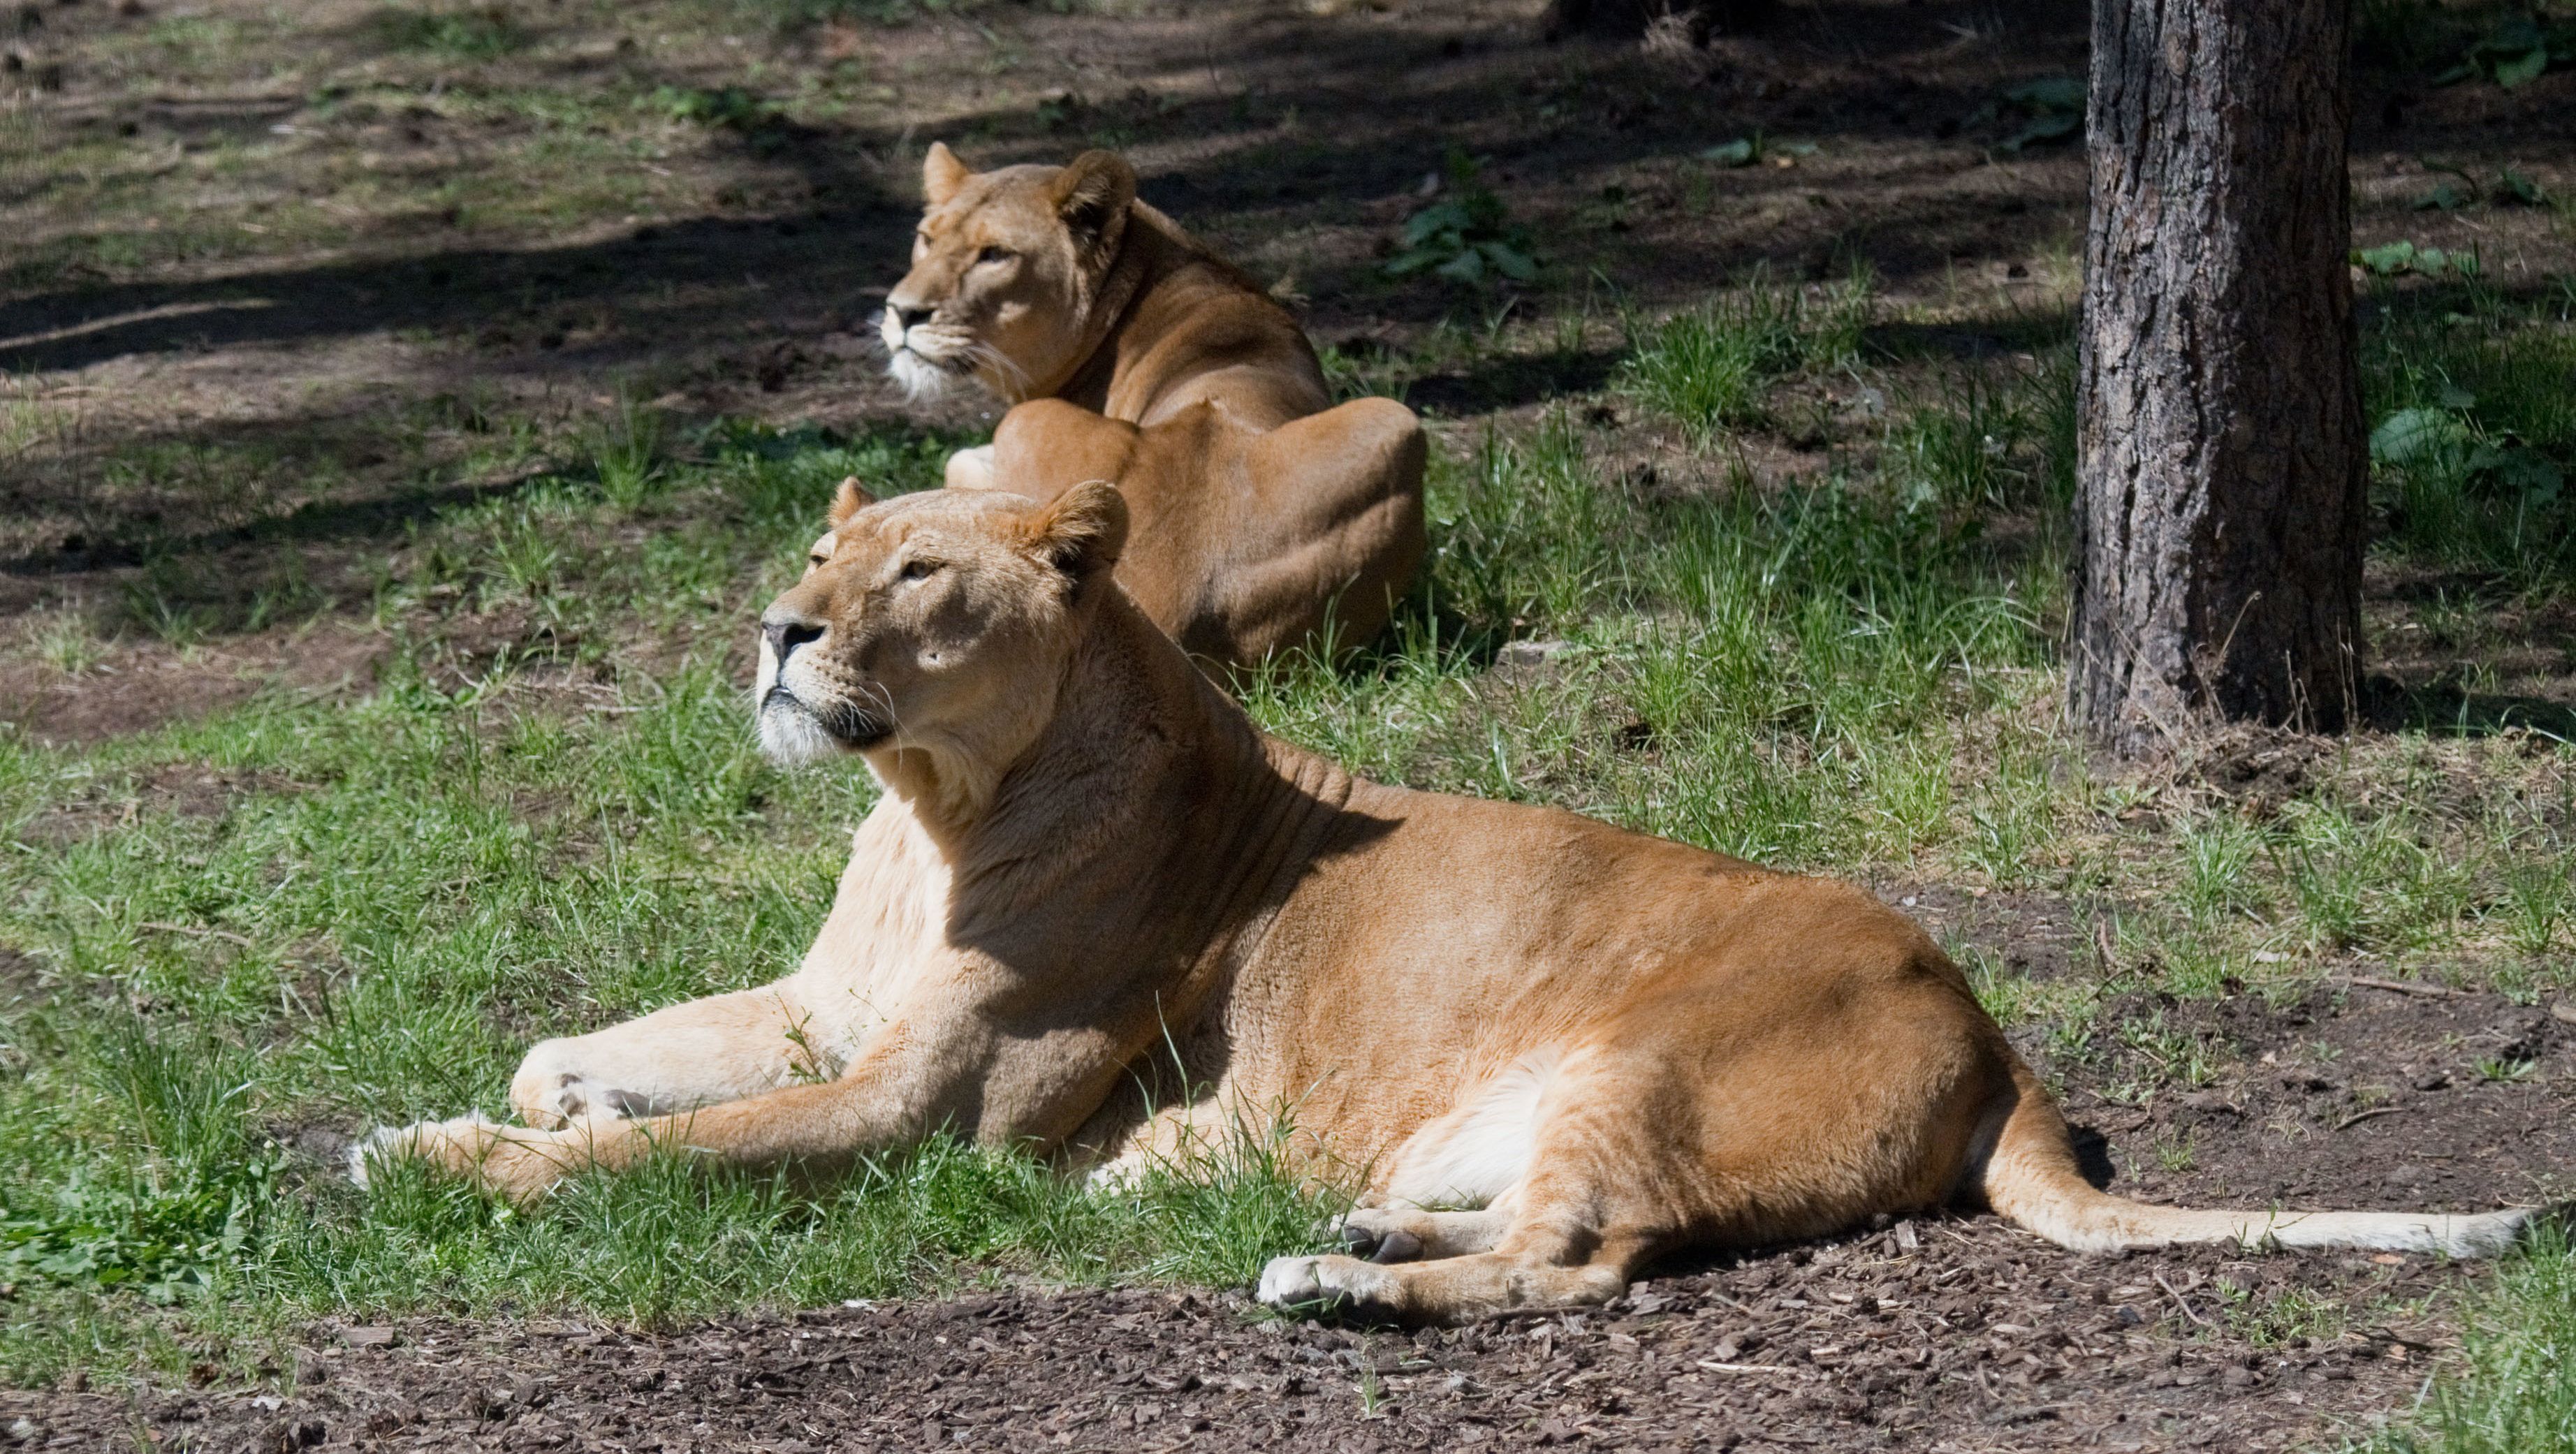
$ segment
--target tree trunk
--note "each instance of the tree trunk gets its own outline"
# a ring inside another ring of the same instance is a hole
[[[2340,731],[2356,712],[2367,463],[2347,262],[2348,0],[2096,0],[2089,112],[2090,195],[2079,385],[2081,490],[2070,690],[2074,714],[2099,745],[2141,755],[2221,718]]]

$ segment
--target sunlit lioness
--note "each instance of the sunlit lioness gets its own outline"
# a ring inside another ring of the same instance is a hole
[[[743,1165],[884,1150],[952,1125],[992,1143],[1038,1143],[1075,1162],[1134,1163],[1285,1110],[1317,1167],[1356,1170],[1367,1196],[1343,1232],[1362,1253],[1278,1259],[1258,1290],[1274,1305],[1346,1301],[1409,1320],[1453,1320],[1518,1306],[1596,1303],[1618,1294],[1641,1259],[1682,1244],[1759,1244],[1826,1234],[1876,1215],[1982,1202],[2047,1239],[2086,1250],[2214,1240],[2493,1253],[2531,1216],[2178,1210],[2108,1196],[2080,1177],[2061,1117],[1951,964],[1918,927],[1854,887],[1782,874],[1558,811],[1380,787],[1260,732],[1112,583],[1128,525],[1118,493],[1093,483],[1042,504],[999,492],[940,491],[872,504],[846,486],[804,578],[765,611],[756,707],[762,743],[781,760],[862,758],[886,791],[860,829],[832,911],[800,971],[766,987],[677,1005],[613,1029],[535,1046],[510,1091],[530,1130],[468,1118],[380,1133],[371,1155],[415,1155],[521,1200],[586,1166],[622,1167],[660,1144]]]
[[[881,325],[894,376],[919,393],[971,378],[1013,404],[990,443],[949,460],[950,487],[1000,487],[1044,501],[1086,479],[1117,482],[1130,504],[1131,539],[1117,576],[1145,613],[1191,653],[1218,662],[1251,663],[1287,648],[1360,645],[1378,633],[1422,558],[1424,437],[1413,413],[1391,399],[1359,398],[1334,408],[1314,353],[1291,314],[1136,194],[1135,173],[1114,153],[1086,152],[1066,167],[1017,166],[976,174],[935,143],[924,164],[925,211],[909,271],[890,293]]]

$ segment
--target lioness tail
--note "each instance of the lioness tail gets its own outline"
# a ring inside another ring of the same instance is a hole
[[[2079,1171],[2065,1121],[2027,1066],[2014,1063],[2015,1096],[1992,1140],[1979,1184],[1995,1212],[2060,1246],[2081,1251],[2109,1251],[2176,1244],[2232,1241],[2249,1246],[2343,1247],[2441,1253],[2456,1257],[2490,1257],[2505,1251],[2544,1210],[2526,1207],[2472,1215],[2286,1210],[2256,1211],[2185,1209],[2141,1203],[2096,1190]]]

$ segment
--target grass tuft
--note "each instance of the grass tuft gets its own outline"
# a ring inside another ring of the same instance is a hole
[[[2433,1384],[2429,1402],[2419,1413],[2350,1448],[2368,1454],[2576,1454],[2576,1262],[2563,1227],[2543,1227],[2527,1248],[2504,1263],[2493,1285],[2472,1300],[2467,1310],[2460,1366]]]
[[[1724,431],[1763,422],[1771,384],[1801,370],[1823,370],[1847,364],[1858,357],[1862,333],[1871,317],[1871,279],[1858,268],[1842,284],[1818,291],[1775,282],[1767,272],[1757,271],[1740,286],[1699,307],[1651,324],[1633,317],[1627,321],[1631,352],[1619,376],[1619,386],[1643,405],[1678,423],[1690,439],[1703,443]]]

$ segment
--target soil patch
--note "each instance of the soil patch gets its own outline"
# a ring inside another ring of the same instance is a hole
[[[85,744],[195,718],[248,700],[267,689],[321,694],[371,686],[388,647],[383,635],[352,625],[330,625],[308,631],[239,638],[183,650],[158,641],[120,644],[103,662],[75,676],[30,659],[0,657],[0,728],[13,728],[45,746]]]
[[[165,1449],[925,1450],[1018,1443],[1076,1449],[1604,1447],[1781,1450],[2180,1448],[2278,1449],[2325,1438],[2419,1384],[2435,1335],[2411,1326],[2282,1338],[2228,1311],[2294,1293],[2357,1306],[2440,1293],[2456,1276],[2422,1261],[2382,1265],[2366,1257],[2261,1260],[2213,1251],[2127,1260],[2070,1257],[1990,1221],[1899,1225],[1861,1237],[1648,1280],[1610,1310],[1414,1334],[1260,1320],[1237,1295],[1020,1291],[941,1303],[852,1307],[721,1323],[660,1337],[563,1322],[499,1328],[441,1322],[311,1330],[287,1393],[152,1390],[137,1397],[0,1395],[0,1422],[28,1420],[27,1441],[75,1448],[133,1437],[139,1423]]]
[[[2206,1001],[2135,995],[2109,1007],[2091,1065],[2063,1067],[2069,1114],[2106,1134],[2135,1194],[2147,1199],[2464,1211],[2559,1201],[2576,1188],[2576,1006],[2520,1005],[2494,994],[2429,994],[2328,987],[2278,1006],[2252,994]],[[2105,1092],[2139,1084],[2154,1086],[2139,1103]],[[2135,1036],[2115,1027],[2154,1026],[2152,1035]]]

